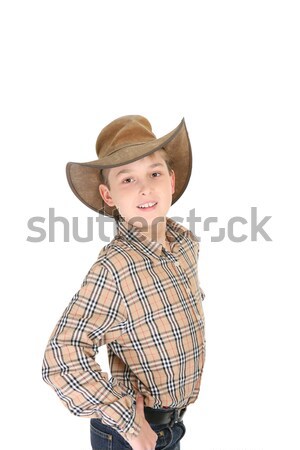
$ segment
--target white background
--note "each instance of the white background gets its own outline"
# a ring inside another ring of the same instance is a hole
[[[268,215],[273,216],[264,228],[273,241],[250,240],[250,225],[236,225],[235,233],[249,235],[245,242],[235,243],[226,236],[222,242],[211,242],[211,236],[219,231],[202,233],[199,275],[206,297],[204,304],[207,330],[207,359],[199,398],[186,415],[187,434],[182,445],[183,450],[266,450],[299,449],[299,182],[299,122],[300,86],[299,41],[299,3],[295,1],[131,1],[1,1],[0,17],[1,67],[1,319],[1,448],[40,450],[89,449],[89,421],[71,415],[41,377],[42,356],[51,331],[104,244],[95,235],[93,242],[81,243],[74,241],[71,233],[69,242],[63,242],[62,225],[57,223],[55,242],[30,243],[27,236],[37,236],[26,225],[31,216],[44,216],[46,233],[49,207],[72,223],[72,217],[79,217],[83,236],[86,228],[86,218],[98,216],[73,197],[65,176],[65,163],[96,159],[95,140],[102,127],[118,116],[125,114],[143,114],[150,120],[158,137],[176,127],[184,115],[187,123],[194,155],[193,175],[185,194],[171,209],[169,216],[187,216],[189,210],[195,208],[197,217],[218,217],[219,226],[225,227],[230,217],[241,216],[250,221],[250,207],[257,207],[259,221]]]

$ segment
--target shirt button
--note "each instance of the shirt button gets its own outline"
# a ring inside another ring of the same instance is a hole
[[[180,263],[178,261],[174,261],[176,262],[174,263],[176,267],[180,267]]]
[[[127,431],[131,434],[135,433],[134,432],[134,428],[131,428]]]
[[[190,288],[186,288],[187,293],[190,294],[191,292]]]

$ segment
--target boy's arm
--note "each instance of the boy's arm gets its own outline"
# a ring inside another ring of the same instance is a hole
[[[43,365],[43,378],[56,392],[60,398],[74,415],[100,419],[106,424],[116,429],[121,433],[129,433],[133,436],[137,436],[140,431],[140,418],[135,413],[135,398],[128,394],[128,390],[115,379],[108,379],[107,374],[102,372],[100,367],[94,359],[99,346],[113,341],[124,333],[126,325],[127,315],[125,306],[112,275],[108,269],[100,263],[96,263],[89,272],[81,288],[71,301],[53,331],[45,351]]]

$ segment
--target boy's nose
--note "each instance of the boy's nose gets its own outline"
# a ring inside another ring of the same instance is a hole
[[[150,184],[146,182],[142,182],[140,188],[140,192],[142,195],[146,195],[152,192],[152,190]]]

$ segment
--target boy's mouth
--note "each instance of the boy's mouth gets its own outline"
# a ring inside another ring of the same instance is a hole
[[[157,204],[157,202],[152,201],[150,202],[146,202],[141,204],[137,206],[140,210],[150,210],[154,209]]]

